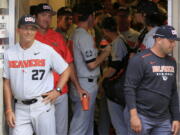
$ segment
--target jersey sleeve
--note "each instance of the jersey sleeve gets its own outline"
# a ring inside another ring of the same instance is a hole
[[[151,46],[153,46],[155,41],[153,37],[154,36],[152,36],[148,37],[145,41],[143,41],[144,46],[145,44],[146,49],[151,48],[153,47]]]
[[[97,51],[94,45],[95,44],[93,38],[91,36],[83,35],[81,36],[83,36],[79,41],[79,46],[82,53],[84,59],[86,63],[89,63],[95,61],[97,56]]]
[[[135,56],[131,58],[128,65],[126,73],[125,81],[124,86],[124,90],[126,102],[128,106],[129,110],[130,109],[136,108],[136,89],[139,85],[143,77],[144,68],[143,61],[139,56]]]
[[[112,56],[112,61],[121,61],[123,58],[127,53],[127,49],[124,43],[120,38],[118,41],[119,42],[117,42],[113,44],[111,56]]]
[[[8,61],[8,56],[6,51],[4,54],[4,59],[3,72],[3,78],[9,79],[10,78],[9,74]]]
[[[62,74],[67,68],[68,66],[67,62],[63,59],[61,55],[59,55],[56,51],[52,49],[51,52],[51,59],[50,57],[51,61],[51,68],[55,70],[58,74]]]

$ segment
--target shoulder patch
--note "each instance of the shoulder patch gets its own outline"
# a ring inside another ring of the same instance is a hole
[[[91,57],[93,53],[92,50],[89,50],[85,52],[86,57]]]

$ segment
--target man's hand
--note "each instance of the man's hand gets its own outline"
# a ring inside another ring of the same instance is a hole
[[[180,127],[179,121],[173,121],[172,124],[172,131],[173,135],[178,135]]]
[[[140,133],[142,129],[142,126],[140,118],[137,116],[133,116],[133,118],[132,116],[130,120],[131,128],[132,130],[137,133]]]
[[[105,51],[108,55],[110,53],[112,49],[111,45],[109,45],[104,48],[100,50],[104,53]]]
[[[42,95],[42,96],[46,97],[43,99],[43,101],[45,104],[51,103],[54,103],[58,96],[59,98],[60,94],[58,91],[54,90],[51,91],[46,93]]]
[[[6,119],[7,123],[10,128],[14,128],[15,126],[15,115],[13,111],[8,111],[10,112],[6,112]]]
[[[90,98],[90,94],[87,92],[89,91],[87,91],[82,88],[78,88],[77,91],[79,94],[81,100],[84,93],[85,94],[86,94],[88,98]]]

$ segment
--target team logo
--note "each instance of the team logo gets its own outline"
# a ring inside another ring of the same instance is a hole
[[[40,52],[35,52],[34,55],[36,55],[40,54]]]
[[[47,5],[45,5],[44,4],[43,9],[51,10],[51,7]]]
[[[156,63],[157,62],[151,61],[148,63],[152,65]]]
[[[93,53],[92,52],[90,49],[89,51],[87,51],[85,52],[86,56],[87,57],[91,57]]]
[[[166,76],[162,76],[163,80],[163,81],[167,81],[168,77]]]
[[[35,22],[35,19],[32,17],[25,17],[25,22]]]

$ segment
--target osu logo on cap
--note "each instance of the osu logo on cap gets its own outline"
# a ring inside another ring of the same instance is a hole
[[[35,22],[35,19],[31,17],[25,17],[25,22]]]
[[[45,5],[44,4],[43,9],[46,9],[51,10],[51,7],[47,5]]]

